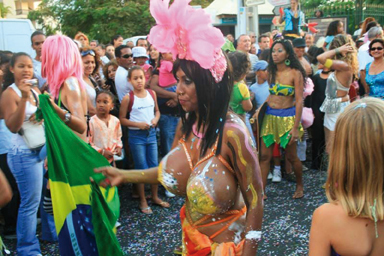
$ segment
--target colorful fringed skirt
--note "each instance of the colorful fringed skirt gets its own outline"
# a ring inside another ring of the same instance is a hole
[[[289,134],[293,127],[295,122],[295,117],[296,111],[295,107],[284,109],[274,109],[268,106],[267,107],[264,118],[263,118],[261,130],[260,135],[265,143],[266,147],[268,147],[275,143],[280,144],[285,149],[290,140],[290,136]],[[301,137],[304,133],[302,125],[300,123],[299,130],[299,137]]]
[[[180,217],[182,228],[183,252],[182,256],[238,256],[242,255],[243,248],[245,240],[243,239],[240,243],[236,244],[234,242],[216,243],[211,240],[211,238],[206,235],[199,232],[196,227],[189,222],[186,214],[186,210],[184,205],[180,212]],[[232,217],[237,219],[237,216],[242,216],[244,213],[244,211],[237,211],[237,213],[233,214]]]

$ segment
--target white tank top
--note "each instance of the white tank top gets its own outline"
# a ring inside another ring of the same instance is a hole
[[[28,149],[28,147],[21,136],[17,133],[12,133],[11,142],[13,146],[21,149]],[[31,104],[30,101],[27,101],[26,104],[25,113],[25,117],[24,121],[27,121],[30,117],[30,116],[36,112],[37,108],[37,107]],[[20,89],[14,83],[9,87],[11,88],[15,91],[17,95],[21,98],[22,96]],[[37,99],[38,97],[38,93],[34,90],[32,88],[32,91],[35,95]]]
[[[151,121],[155,116],[154,111],[155,107],[155,103],[150,93],[146,90],[146,97],[142,98],[136,97],[138,96],[134,95],[134,101],[130,114],[130,121],[137,122],[144,122],[150,125],[151,125]],[[138,130],[140,129],[135,127],[130,127],[129,129]]]
[[[86,84],[86,90],[87,94],[91,101],[94,107],[96,107],[96,90],[91,86],[87,83]]]

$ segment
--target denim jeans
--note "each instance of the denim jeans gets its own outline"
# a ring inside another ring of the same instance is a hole
[[[43,176],[42,172],[43,168],[43,163],[39,158],[39,152],[26,149],[15,148],[8,153],[7,160],[9,166],[16,180],[19,189],[21,200],[17,221],[17,252],[19,256],[24,256],[41,254],[39,242],[36,236],[37,213],[40,202],[43,182]]]
[[[160,129],[160,153],[163,158],[171,149],[175,135],[176,129],[178,122],[179,118],[175,116],[171,115],[164,115],[162,114],[161,116],[158,124]]]
[[[253,132],[249,119],[251,118],[251,115],[248,113],[246,113],[245,123],[247,128],[248,128],[250,135],[254,143],[255,146],[256,144],[256,142]]]
[[[129,130],[128,140],[130,148],[134,163],[135,169],[145,169],[157,166],[158,164],[158,154],[156,134],[156,128],[151,128],[148,130]]]
[[[41,224],[41,233],[42,231],[41,239],[45,241],[51,242],[55,242],[58,241],[53,215],[48,214],[44,209],[43,204],[43,198],[45,194],[45,192],[47,188],[48,179],[44,177],[43,180],[43,187],[40,206]],[[46,145],[44,145],[44,146],[40,151],[39,156],[40,161],[44,161],[47,156],[47,152]],[[43,167],[43,175],[44,175],[46,171]]]

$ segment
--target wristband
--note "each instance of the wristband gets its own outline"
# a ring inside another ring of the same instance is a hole
[[[328,58],[325,62],[324,67],[328,68],[329,70],[331,68],[333,64],[333,60],[329,59]]]
[[[340,54],[340,50],[337,48],[335,48],[335,52],[336,56],[338,54]]]

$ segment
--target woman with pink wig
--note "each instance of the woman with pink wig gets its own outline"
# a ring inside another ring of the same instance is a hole
[[[86,120],[87,108],[87,95],[85,89],[86,84],[83,79],[83,70],[81,57],[77,46],[68,36],[56,35],[47,38],[43,45],[41,60],[42,58],[42,76],[47,79],[50,91],[57,104],[53,104],[59,116],[74,132],[78,134],[80,138],[86,141],[86,133],[85,133],[87,126]]]

